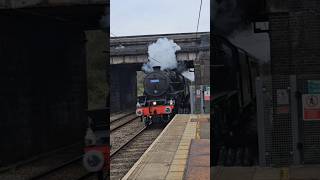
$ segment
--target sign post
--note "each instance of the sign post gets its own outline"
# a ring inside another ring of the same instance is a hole
[[[190,94],[190,102],[191,114],[194,114],[195,104],[195,86],[193,85],[188,86],[191,88],[189,88]]]
[[[201,114],[205,113],[204,112],[204,86],[202,85],[200,85],[200,95],[201,97],[200,102]]]
[[[204,93],[204,97],[205,101],[210,101],[210,86],[206,86],[205,92]]]

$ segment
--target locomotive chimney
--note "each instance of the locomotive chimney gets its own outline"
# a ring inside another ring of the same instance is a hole
[[[161,66],[160,68],[160,66],[155,66],[153,67],[154,71],[160,71]]]

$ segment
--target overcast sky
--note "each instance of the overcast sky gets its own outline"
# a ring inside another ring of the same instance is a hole
[[[175,33],[194,32],[196,31],[197,21],[200,4],[200,0],[111,0],[110,15],[110,29],[111,33],[117,36],[139,35],[154,34]],[[200,23],[199,26],[199,32],[210,31],[210,0],[203,0]]]

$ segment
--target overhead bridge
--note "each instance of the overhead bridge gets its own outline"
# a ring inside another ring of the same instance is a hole
[[[197,55],[200,51],[209,51],[209,44],[204,43],[209,40],[209,32],[202,32],[200,33],[190,33],[168,34],[153,35],[137,36],[115,37],[110,40],[110,65],[123,64],[129,64],[138,63],[140,64],[148,62],[148,46],[156,41],[160,38],[167,38],[177,43],[182,49],[176,52],[177,61],[185,61],[186,63],[194,61],[198,58]]]

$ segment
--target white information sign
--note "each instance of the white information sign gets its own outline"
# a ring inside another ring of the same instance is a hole
[[[304,94],[302,95],[303,113],[303,119],[306,120],[320,120],[320,94]]]

